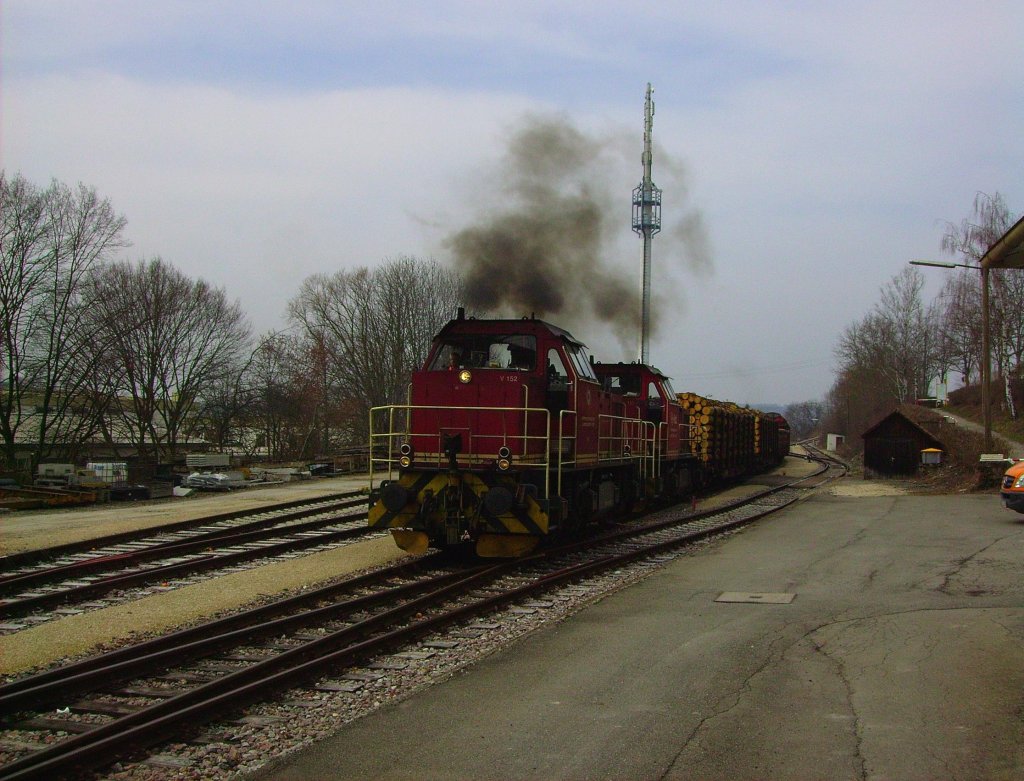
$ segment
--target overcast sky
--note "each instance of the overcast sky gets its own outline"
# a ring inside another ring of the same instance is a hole
[[[92,186],[128,219],[129,260],[160,256],[194,277],[203,277],[240,301],[258,332],[283,327],[285,306],[305,277],[409,255],[449,262],[448,238],[500,209],[510,139],[537,118],[573,128],[602,150],[596,187],[621,203],[621,224],[605,226],[603,261],[635,277],[638,310],[643,246],[631,230],[631,189],[640,182],[644,91],[648,81],[656,87],[654,181],[663,188],[665,230],[653,241],[654,282],[662,327],[651,345],[651,360],[673,377],[676,387],[742,403],[785,403],[822,398],[832,383],[836,337],[878,300],[879,290],[913,258],[937,258],[944,225],[968,217],[976,192],[1001,193],[1015,215],[1024,211],[1024,2],[715,2],[707,3],[302,1],[4,0],[0,7],[0,160],[5,171],[45,186],[51,178]],[[597,329],[575,333],[604,360],[633,360],[637,350]],[[936,293],[946,271],[931,269],[927,293]]]

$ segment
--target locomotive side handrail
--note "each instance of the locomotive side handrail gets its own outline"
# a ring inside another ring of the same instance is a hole
[[[656,436],[654,423],[637,418],[603,414],[599,416],[598,435],[598,463],[627,460],[640,461],[641,477],[645,477],[655,469],[656,447],[651,446]],[[615,423],[619,423],[619,433],[615,434]]]
[[[654,439],[654,424],[637,418],[607,415],[598,415],[599,423],[598,448],[596,459],[597,464],[635,460],[639,460],[641,464],[641,475],[647,474],[648,469],[647,462],[653,457],[646,449],[646,445]],[[600,423],[601,419],[635,425],[648,434],[640,433],[635,439],[643,448],[639,447],[629,456],[622,454],[621,450],[614,456],[610,450],[606,456],[601,449]],[[577,439],[575,434],[569,435],[563,434],[566,416],[574,416],[574,430],[575,432],[579,415],[576,410],[563,410],[559,412],[557,448],[558,456],[556,463],[556,489],[559,496],[563,495],[562,480],[565,467],[578,465],[577,452],[571,446]],[[566,451],[571,449],[573,454],[572,458],[565,458]],[[570,448],[564,447],[567,440],[570,444]],[[551,442],[555,441],[554,435]]]
[[[571,465],[576,463],[576,452],[574,447],[573,452],[573,457],[570,461],[563,458],[565,450],[563,446],[563,440],[567,439],[571,442],[575,442],[576,438],[575,432],[571,437],[566,437],[563,433],[565,416],[568,415],[576,416],[576,410],[562,410],[559,412],[558,425],[558,454],[556,482],[557,492],[557,496],[563,496],[562,485],[562,478],[564,466]],[[575,430],[575,419],[574,421],[574,432]]]
[[[669,428],[671,424],[662,421],[658,426],[658,432],[655,444],[654,477],[660,479],[667,450],[669,439]],[[680,431],[679,443],[680,447],[679,456],[688,455],[694,455],[694,444],[696,440],[694,433],[696,425],[680,422],[676,424]]]
[[[529,386],[524,383],[521,387],[524,392],[523,409],[523,453],[526,454],[527,450],[527,435],[529,423]],[[550,417],[550,412],[544,422],[547,423]],[[547,430],[547,425],[545,425],[545,430]]]

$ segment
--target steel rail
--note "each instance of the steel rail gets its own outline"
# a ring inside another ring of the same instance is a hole
[[[92,768],[130,750],[147,746],[166,738],[169,731],[207,721],[225,710],[232,710],[264,697],[268,693],[309,678],[340,663],[344,659],[351,659],[410,635],[423,621],[388,632],[371,640],[359,640],[369,632],[395,624],[451,595],[462,592],[515,566],[515,561],[481,567],[471,573],[426,594],[326,636],[199,686],[41,750],[0,768],[0,780],[48,779]]]
[[[390,600],[401,600],[433,586],[439,586],[467,577],[467,570],[429,575],[425,573],[427,579],[382,589],[372,594],[355,597],[290,615],[271,618],[253,624],[251,615],[247,616],[248,621],[239,627],[218,626],[216,632],[204,632],[186,641],[181,632],[175,634],[175,643],[161,642],[159,648],[147,648],[145,653],[134,653],[93,668],[74,672],[64,671],[64,675],[17,691],[0,693],[0,708],[8,713],[40,708],[67,701],[69,697],[130,678],[157,674],[173,665],[214,653],[226,647],[299,629],[310,624],[339,618]],[[468,572],[486,569],[486,564]]]
[[[0,779],[47,778],[62,773],[95,767],[129,750],[140,748],[166,739],[169,731],[178,731],[266,697],[268,692],[291,686],[344,663],[351,663],[395,644],[472,615],[598,571],[737,528],[785,508],[802,497],[798,495],[755,514],[638,545],[620,553],[598,554],[597,559],[537,576],[529,583],[478,599],[409,623],[408,616],[434,609],[439,600],[458,595],[488,579],[583,548],[618,543],[627,537],[658,534],[672,525],[688,524],[714,514],[725,514],[791,486],[784,485],[709,512],[627,529],[591,540],[545,551],[524,559],[482,567],[462,578],[458,572],[451,582],[361,622],[175,696],[1,767]],[[371,631],[382,632],[374,637],[365,637]],[[241,636],[253,630],[240,629]]]
[[[373,530],[360,525],[354,528],[322,533],[316,536],[270,544],[247,550],[227,553],[215,553],[183,562],[149,568],[66,589],[23,598],[0,601],[0,617],[12,617],[36,610],[74,601],[91,599],[117,589],[121,589],[149,582],[156,579],[164,580],[184,575],[207,571],[252,559],[272,556],[298,549],[364,536]],[[360,520],[366,516],[353,516],[351,520]],[[287,532],[272,536],[287,537]]]
[[[311,504],[350,499],[363,494],[361,491],[348,491],[316,497],[254,507],[139,529],[59,545],[16,552],[0,557],[0,571],[7,571],[14,568],[65,555],[123,543],[135,540],[141,536],[150,536],[190,529],[199,526],[234,520],[247,516],[268,512],[276,512]]]
[[[435,553],[412,561],[408,561],[344,580],[247,610],[154,638],[0,685],[0,711],[8,712],[33,704],[28,701],[10,698],[14,694],[37,687],[44,696],[47,691],[43,686],[54,682],[58,685],[51,691],[57,691],[66,679],[91,670],[103,669],[109,665],[153,654],[165,649],[179,647],[203,638],[210,637],[245,626],[253,622],[265,621],[275,616],[328,599],[332,599],[344,592],[367,587],[393,578],[408,577],[440,565],[445,558],[444,554]]]
[[[126,568],[138,563],[165,557],[173,557],[208,548],[213,544],[220,546],[230,546],[262,537],[273,536],[274,530],[282,534],[315,529],[335,522],[344,516],[333,515],[328,519],[320,519],[290,526],[277,531],[277,526],[314,515],[325,515],[365,504],[365,498],[332,504],[328,507],[304,510],[270,518],[264,518],[240,525],[216,529],[187,539],[158,542],[141,549],[110,555],[98,556],[69,564],[35,570],[30,572],[0,576],[0,593],[8,593],[15,589],[30,588],[65,577],[80,577],[84,574],[104,569]],[[140,544],[150,537],[160,535],[148,535],[139,539]]]

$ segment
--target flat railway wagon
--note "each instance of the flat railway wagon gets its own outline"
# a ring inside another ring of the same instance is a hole
[[[700,396],[693,393],[681,393],[678,397],[693,432],[695,452],[700,464],[698,473],[704,484],[712,484],[726,481],[762,471],[781,462],[790,449],[790,431],[785,418],[777,413],[764,412]]]
[[[703,453],[697,426],[667,377],[652,366],[635,363],[602,364],[594,361],[584,344],[562,329],[539,319],[472,319],[460,313],[436,335],[423,368],[412,375],[407,404],[376,407],[370,412],[370,527],[390,529],[400,548],[419,553],[430,547],[473,546],[480,557],[507,557],[527,554],[546,538],[571,535],[590,521],[630,512],[641,500],[682,497],[713,480],[738,476],[737,465],[715,472],[720,461],[715,439]],[[744,461],[747,471],[769,465],[769,458],[785,456],[789,446],[775,441],[770,449],[758,444],[758,457]],[[744,430],[731,435],[753,438],[760,419],[754,416]]]

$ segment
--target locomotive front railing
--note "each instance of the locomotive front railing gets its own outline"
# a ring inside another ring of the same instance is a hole
[[[499,448],[518,441],[522,444],[521,453],[512,454],[511,461],[514,466],[544,469],[544,498],[550,498],[550,450],[548,446],[551,413],[548,409],[513,406],[507,407],[420,405],[405,404],[376,407],[370,410],[370,489],[375,485],[375,473],[387,472],[387,479],[393,479],[401,455],[399,447],[414,437],[418,439],[435,438],[436,447],[426,450],[416,450],[410,456],[412,463],[440,469],[449,464],[449,456],[445,451],[445,435],[467,433],[467,449],[454,454],[456,463],[460,467],[482,466],[499,459]],[[438,424],[435,433],[410,432],[413,412],[447,413],[448,425]],[[480,425],[470,425],[473,416],[499,416],[501,433],[479,433]],[[508,416],[518,417],[523,414],[521,434],[505,424]],[[378,430],[376,423],[387,412],[385,428]],[[530,433],[530,420],[536,421],[534,429],[543,433]],[[403,419],[400,425],[396,425],[397,416]],[[540,443],[531,449],[531,443]],[[458,420],[461,415],[465,422]]]
[[[444,444],[444,436],[458,433],[467,435],[467,448],[454,456],[459,467],[484,466],[497,460],[499,447],[516,441],[522,445],[511,457],[512,466],[544,470],[544,498],[550,498],[551,465],[554,459],[556,494],[562,496],[564,470],[578,465],[577,440],[578,414],[571,409],[558,412],[557,430],[552,430],[552,413],[546,408],[528,407],[528,388],[526,392],[525,406],[493,407],[474,406],[458,407],[435,405],[387,405],[370,409],[370,440],[369,479],[371,490],[377,479],[394,479],[401,455],[399,447],[412,439],[434,438],[436,445],[428,450],[417,449],[411,454],[412,464],[442,469],[450,463]],[[642,478],[660,476],[659,462],[665,450],[668,436],[668,424],[657,424],[636,418],[599,414],[598,425],[596,463],[635,461],[639,463]],[[436,433],[410,432],[413,414],[424,412],[446,413],[448,425],[438,423]],[[480,433],[479,416],[497,416],[502,423],[500,433]],[[506,417],[520,415],[521,431],[504,425]],[[386,415],[385,426],[378,428],[379,418]],[[571,426],[567,426],[569,415],[573,418]]]

